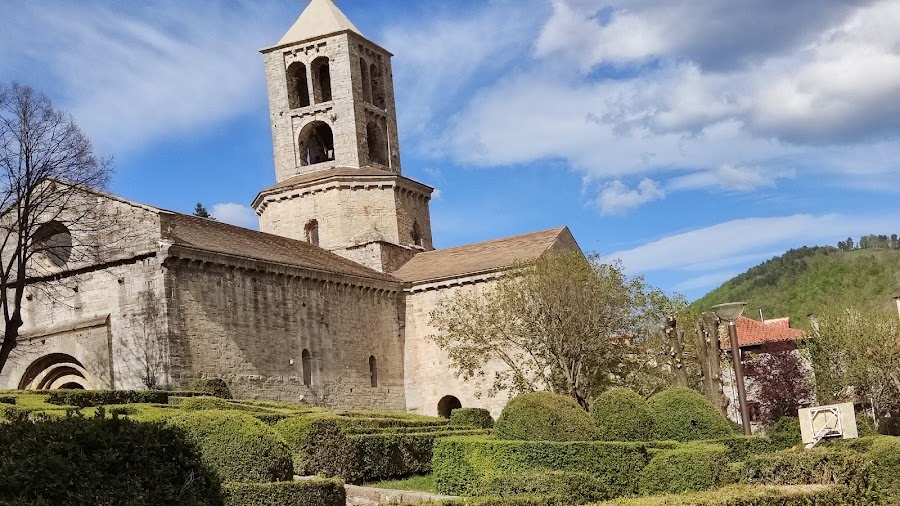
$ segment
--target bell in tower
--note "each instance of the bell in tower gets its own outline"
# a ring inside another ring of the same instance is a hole
[[[275,159],[276,179],[280,182],[296,175],[337,167],[373,167],[400,174],[400,160],[391,66],[391,53],[365,38],[331,0],[312,0],[301,16],[275,46],[262,50],[265,62]]]

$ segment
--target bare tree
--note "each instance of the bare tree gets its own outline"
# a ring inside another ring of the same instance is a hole
[[[111,174],[111,159],[96,156],[90,141],[78,127],[70,115],[55,109],[47,97],[29,87],[14,83],[9,86],[0,86],[0,250],[2,254],[0,265],[0,310],[3,314],[3,333],[0,345],[0,371],[6,363],[17,342],[23,322],[22,303],[27,287],[50,280],[68,265],[96,252],[97,244],[86,244],[80,231],[100,229],[95,213],[96,199],[85,198],[85,190],[105,189]]]

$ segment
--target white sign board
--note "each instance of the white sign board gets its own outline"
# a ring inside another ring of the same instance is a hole
[[[858,437],[858,432],[855,417],[854,407],[852,403],[845,403],[841,404],[822,406],[800,409],[798,414],[800,422],[802,439],[803,443],[813,443],[823,439],[834,438],[852,439]]]

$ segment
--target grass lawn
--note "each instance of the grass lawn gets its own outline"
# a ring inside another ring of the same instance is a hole
[[[365,486],[370,487],[386,489],[424,492],[435,493],[434,480],[433,474],[413,476],[404,479],[380,481],[374,482],[366,482]]]

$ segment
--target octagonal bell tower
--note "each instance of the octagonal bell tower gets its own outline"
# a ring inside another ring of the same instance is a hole
[[[331,0],[311,0],[299,18],[276,45],[261,51],[264,57],[273,143],[276,185],[262,191],[253,202],[262,231],[310,242],[375,269],[390,273],[419,252],[432,249],[429,203],[433,189],[402,176],[391,64],[391,53],[364,37]]]

